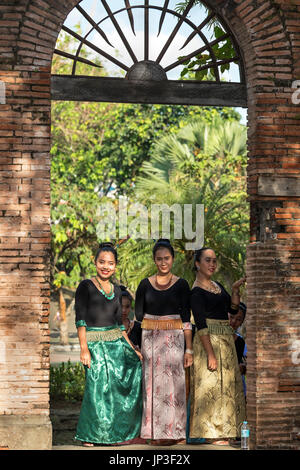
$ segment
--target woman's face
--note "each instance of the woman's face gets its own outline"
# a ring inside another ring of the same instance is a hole
[[[171,271],[173,263],[173,257],[170,251],[166,248],[159,248],[156,252],[155,254],[154,261],[156,265],[158,270],[158,274],[165,275],[169,273]]]
[[[109,251],[101,251],[99,254],[95,264],[98,276],[103,280],[107,280],[115,273],[116,267],[116,261],[113,253]]]
[[[130,312],[131,308],[131,302],[129,298],[125,296],[122,296],[122,318],[127,318]]]
[[[235,330],[237,330],[242,324],[244,320],[244,314],[242,310],[239,310],[237,314],[234,315],[229,313],[229,318],[230,326]]]
[[[214,273],[216,271],[217,265],[217,259],[214,251],[210,249],[206,249],[202,254],[200,260],[195,263],[199,273],[200,273],[206,277],[211,277]]]

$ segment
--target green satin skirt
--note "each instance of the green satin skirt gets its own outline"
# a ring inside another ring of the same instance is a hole
[[[119,443],[136,438],[140,433],[142,414],[142,368],[140,359],[122,335],[116,339],[111,339],[112,330],[119,329],[118,326],[99,328],[87,328],[87,332],[93,331],[93,341],[86,341],[91,355],[91,368],[85,367],[86,380],[84,394],[75,439],[85,442],[107,444]],[[97,339],[97,334],[103,337]]]

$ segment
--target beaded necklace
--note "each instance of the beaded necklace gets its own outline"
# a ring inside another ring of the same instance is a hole
[[[111,289],[109,293],[107,294],[104,290],[100,282],[97,277],[94,278],[96,279],[98,286],[99,284],[100,291],[104,296],[107,300],[111,300],[115,297],[115,293],[114,292],[112,283],[110,283],[111,287]]]
[[[156,273],[155,279],[155,283],[156,287],[160,290],[164,290],[168,288],[171,284],[173,278],[173,274],[171,274],[171,276],[168,282],[165,284],[164,285],[160,284],[159,283],[157,280],[157,275]]]
[[[210,281],[210,286],[204,286],[202,282],[199,282],[196,278],[196,284],[197,284],[205,290],[207,290],[207,291],[215,294],[219,294],[221,293],[221,289],[214,281]]]

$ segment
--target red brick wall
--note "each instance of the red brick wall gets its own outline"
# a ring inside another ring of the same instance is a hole
[[[9,2],[2,2],[0,8],[0,45],[1,57],[0,78],[6,85],[6,104],[1,104],[0,139],[0,165],[1,177],[0,192],[1,208],[0,267],[1,271],[0,290],[0,340],[2,344],[2,361],[0,360],[0,415],[22,415],[49,416],[49,334],[48,325],[49,299],[48,268],[50,233],[49,225],[50,177],[49,151],[50,147],[50,114],[49,69],[36,64],[33,68],[25,58],[20,62],[16,60],[17,44],[20,39],[20,26],[24,18],[24,5],[9,6]],[[31,45],[22,43],[20,47],[29,49]]]
[[[299,314],[300,286],[300,181],[299,106],[292,103],[292,82],[299,77],[300,27],[300,1],[240,1],[236,11],[240,19],[232,18],[233,25],[242,20],[245,39],[247,34],[248,46],[241,46],[246,55],[247,83],[249,92],[248,135],[249,162],[248,167],[248,191],[251,208],[251,224],[250,243],[247,253],[247,286],[248,302],[247,323],[248,367],[247,382],[248,386],[247,407],[252,433],[252,445],[258,448],[291,448],[300,447],[295,438],[300,429],[300,396],[299,392],[300,378],[300,364],[295,363],[293,349],[300,338],[300,318]],[[273,192],[260,183],[273,180]],[[287,183],[291,182],[289,190],[285,189]]]
[[[6,84],[6,104],[0,104],[1,115],[0,128],[0,198],[1,202],[0,257],[0,378],[0,445],[7,445],[11,448],[21,448],[25,447],[44,448],[51,446],[51,429],[49,417],[49,332],[48,324],[49,306],[50,204],[50,113],[51,109],[50,92],[50,69],[53,48],[60,26],[66,16],[53,7],[59,2],[53,2],[50,12],[47,2],[3,1],[0,6],[0,80]],[[17,431],[26,425],[23,436]],[[24,437],[26,433],[33,438],[27,442]],[[15,421],[19,415],[21,422]],[[38,436],[43,436],[42,443]]]
[[[300,431],[299,414],[299,392],[283,391],[283,385],[300,376],[299,365],[292,363],[292,350],[294,343],[300,336],[299,295],[300,297],[299,250],[300,228],[300,199],[296,184],[286,191],[283,178],[299,178],[300,157],[299,130],[299,106],[292,103],[292,81],[300,78],[300,0],[270,1],[255,0],[210,0],[230,26],[245,57],[249,111],[248,109],[249,141],[248,192],[251,205],[251,243],[248,248],[247,272],[248,284],[247,341],[249,351],[248,372],[248,415],[251,427],[252,445],[258,448],[283,446],[289,448],[296,445],[295,434]],[[0,349],[0,440],[1,436],[1,416],[44,416],[49,419],[48,389],[49,369],[49,271],[50,227],[49,223],[50,181],[50,71],[52,54],[59,31],[68,13],[78,1],[30,0],[2,0],[0,7],[0,78],[6,85],[6,104],[1,104],[0,139],[1,172],[0,189],[1,208],[0,251],[1,258]],[[273,179],[279,188],[273,195],[262,185],[262,178]]]

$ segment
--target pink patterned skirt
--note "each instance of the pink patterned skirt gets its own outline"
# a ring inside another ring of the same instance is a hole
[[[171,329],[167,330],[161,329],[143,329],[142,334],[142,343],[141,350],[143,357],[143,412],[141,433],[141,437],[147,439],[185,439],[186,435],[186,400],[185,381],[184,358],[184,334],[182,329]],[[145,314],[145,318],[157,320],[180,319],[179,315],[158,316]]]

